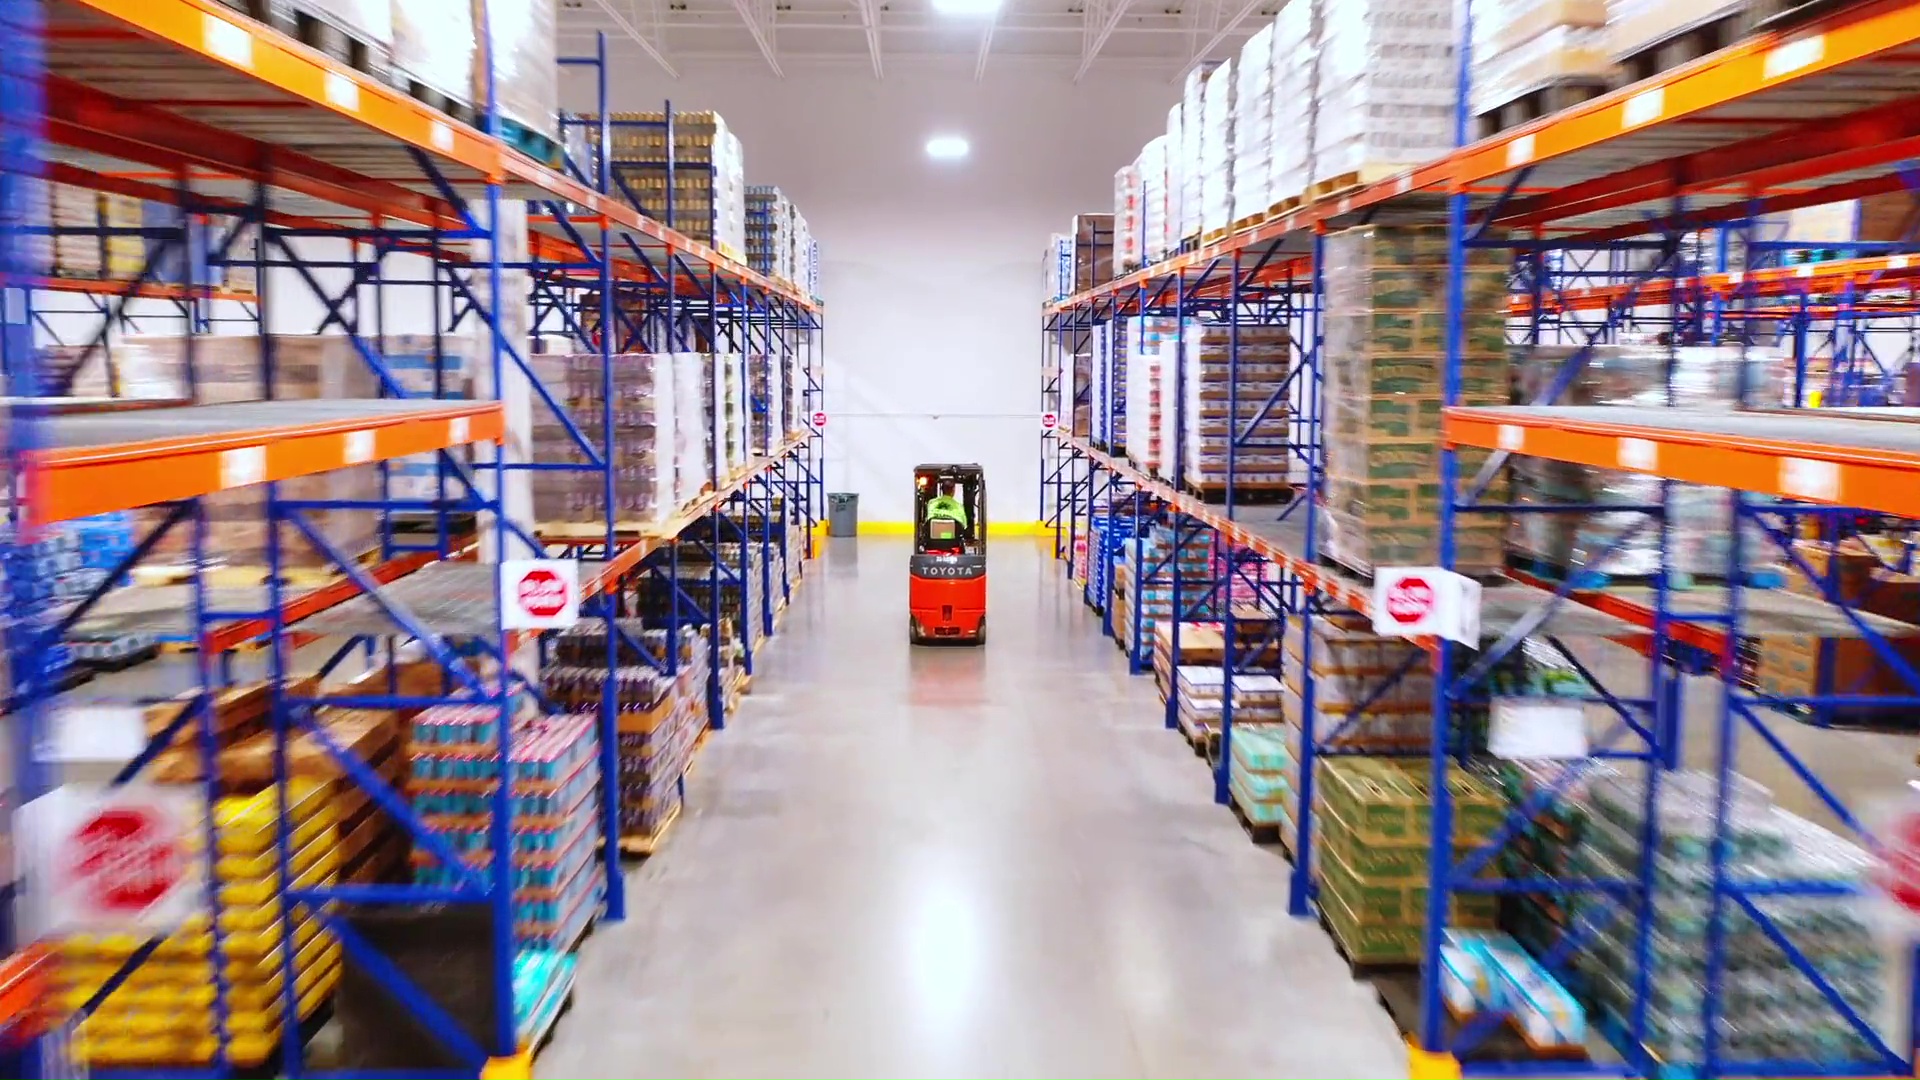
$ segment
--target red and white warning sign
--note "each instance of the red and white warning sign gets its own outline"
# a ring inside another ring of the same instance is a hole
[[[1877,889],[1902,909],[1904,918],[1920,920],[1920,791],[1910,787],[1903,798],[1895,800],[1891,809],[1877,816],[1882,819],[1872,831],[1878,845],[1879,862],[1871,876]]]
[[[190,790],[131,784],[116,788],[68,784],[20,808],[20,871],[29,885],[32,931],[35,936],[77,931],[166,931],[183,923],[203,902],[196,831],[203,820],[203,803]]]
[[[577,561],[569,559],[526,559],[502,561],[500,574],[502,625],[508,629],[558,629],[573,626],[579,619],[580,592]]]
[[[1472,579],[1437,567],[1389,567],[1376,569],[1373,591],[1373,626],[1376,633],[1387,636],[1410,637],[1439,636],[1478,647],[1481,598],[1481,585]]]
[[[1044,433],[1052,433],[1058,428],[1058,417],[1056,413],[1052,412],[1043,412],[1041,415],[1041,426]]]
[[[815,410],[811,415],[812,426],[816,429],[823,429],[828,424],[828,413],[824,410]]]

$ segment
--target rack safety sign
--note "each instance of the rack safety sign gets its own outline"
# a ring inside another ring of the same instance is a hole
[[[1478,647],[1480,632],[1481,584],[1471,578],[1437,567],[1377,567],[1372,592],[1373,630],[1384,637],[1440,637]]]
[[[524,559],[502,561],[500,576],[500,608],[503,627],[514,630],[539,629],[561,629],[573,626],[579,619],[580,593],[577,561],[569,559]]]
[[[136,783],[117,786],[67,784],[23,805],[18,812],[17,869],[27,883],[26,931],[34,938],[75,932],[168,932],[182,925],[203,904],[199,832],[206,806],[195,790]]]
[[[828,413],[824,410],[817,410],[812,413],[811,419],[813,428],[822,429],[827,426],[828,418]]]
[[[1052,412],[1045,412],[1041,414],[1041,426],[1044,433],[1052,433],[1058,428],[1058,418],[1056,413]]]

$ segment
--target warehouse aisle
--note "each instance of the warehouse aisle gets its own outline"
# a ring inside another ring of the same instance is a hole
[[[838,541],[790,612],[787,632],[764,652],[752,695],[734,725],[707,744],[690,785],[690,807],[659,856],[631,875],[629,922],[599,929],[586,943],[575,1004],[537,1066],[545,1077],[732,1076],[1243,1076],[1384,1077],[1405,1074],[1405,1050],[1369,992],[1353,983],[1318,925],[1285,915],[1286,862],[1247,843],[1182,741],[1163,729],[1150,681],[1133,679],[1038,543],[1004,542],[993,549],[990,645],[984,650],[911,650],[905,641],[905,540]]]

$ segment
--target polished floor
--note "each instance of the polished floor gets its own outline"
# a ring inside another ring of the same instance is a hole
[[[981,650],[910,649],[905,639],[905,540],[836,541],[796,600],[784,633],[762,652],[752,694],[731,727],[708,742],[689,787],[690,805],[661,854],[630,874],[628,921],[599,928],[585,943],[575,1003],[536,1066],[543,1077],[740,1076],[1261,1076],[1381,1078],[1405,1074],[1405,1049],[1370,991],[1352,981],[1318,924],[1285,914],[1287,863],[1247,842],[1183,742],[1165,730],[1150,680],[1132,677],[1040,545],[1013,540],[993,549],[989,646]]]

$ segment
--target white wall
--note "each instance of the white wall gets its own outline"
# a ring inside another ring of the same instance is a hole
[[[823,250],[829,489],[859,491],[863,521],[905,521],[911,516],[910,468],[922,461],[979,461],[988,471],[993,519],[1030,522],[1038,517],[1041,253],[1050,233],[1065,230],[1074,212],[1112,210],[1112,174],[1161,129],[1178,89],[1161,77],[1119,81],[1091,77],[1077,86],[1060,71],[990,69],[978,84],[970,71],[889,70],[881,82],[865,66],[794,71],[777,80],[766,67],[682,64],[683,78],[670,79],[642,55],[617,60],[614,109],[716,109],[743,140],[748,182],[776,184],[800,206]],[[972,158],[956,165],[930,162],[921,149],[930,134],[960,133],[972,142]],[[592,108],[592,80],[575,75],[565,89],[570,108]]]

